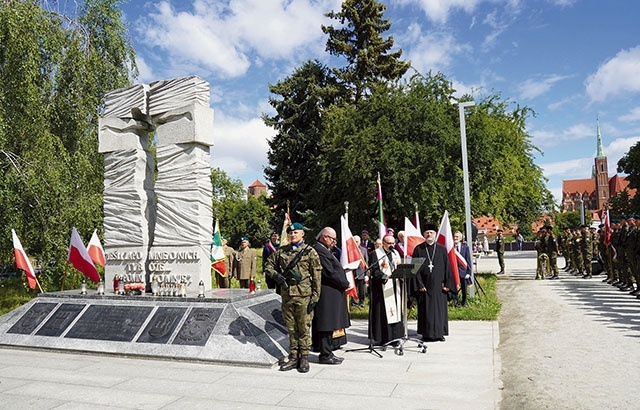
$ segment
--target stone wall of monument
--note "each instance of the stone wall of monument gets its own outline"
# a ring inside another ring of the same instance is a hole
[[[138,85],[114,91],[106,95],[99,127],[100,152],[105,153],[104,228],[104,246],[107,259],[105,274],[107,291],[116,274],[127,281],[149,283],[154,274],[159,281],[189,283],[188,292],[194,292],[201,279],[208,290],[211,286],[210,251],[212,232],[212,188],[210,180],[210,148],[213,144],[213,111],[209,106],[209,85],[197,76],[153,82],[148,86]],[[155,137],[156,151],[155,161],[149,149],[149,136]],[[154,169],[158,170],[155,182]]]

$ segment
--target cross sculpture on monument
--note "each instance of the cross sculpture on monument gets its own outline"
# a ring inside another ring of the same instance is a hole
[[[161,282],[189,284],[187,292],[193,294],[202,280],[207,291],[211,289],[210,250],[212,234],[212,187],[210,179],[210,148],[213,144],[213,110],[209,105],[209,84],[196,75],[154,82],[148,85],[139,84],[110,92],[105,96],[102,113],[99,119],[99,152],[104,153],[104,246],[107,259],[104,278],[109,291],[115,274],[127,281],[145,283],[148,292],[152,277]],[[156,141],[156,158],[152,153],[149,146],[151,140]]]

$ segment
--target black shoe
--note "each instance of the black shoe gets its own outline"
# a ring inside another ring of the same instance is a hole
[[[639,294],[640,294],[640,288],[639,288],[635,290],[630,292],[631,295],[636,296]]]
[[[504,272],[502,269],[501,271],[497,272],[497,275],[501,275],[505,273]]]
[[[632,285],[628,285],[620,289],[622,291],[629,291],[634,289]]]
[[[583,274],[583,279],[591,279],[592,277],[593,276],[589,274],[585,274],[584,276]]]
[[[331,356],[333,357],[325,358],[320,358],[319,361],[320,364],[337,365],[341,364],[343,360],[342,360],[336,356]]]
[[[559,279],[559,276],[555,275],[550,278],[551,279],[555,279],[553,280],[558,279]]]

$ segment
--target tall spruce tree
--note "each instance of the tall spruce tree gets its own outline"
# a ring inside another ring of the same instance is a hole
[[[274,116],[263,115],[263,120],[278,132],[269,145],[268,157],[269,165],[265,169],[265,174],[268,181],[276,208],[285,212],[289,203],[293,217],[314,207],[308,199],[314,184],[314,176],[317,172],[321,154],[319,143],[323,126],[322,116],[324,111],[338,100],[342,92],[328,68],[317,61],[307,61],[290,76],[275,85],[270,85],[270,91],[281,98],[270,97],[269,101],[276,111]]]
[[[326,50],[332,55],[343,57],[347,60],[347,66],[334,68],[334,73],[344,87],[351,91],[351,96],[356,104],[367,95],[374,84],[390,82],[400,79],[410,67],[410,63],[400,60],[402,50],[390,52],[394,43],[393,36],[383,38],[382,34],[391,27],[390,21],[383,18],[386,6],[375,0],[344,0],[339,12],[330,11],[326,16],[339,22],[342,27],[322,26],[323,32],[329,36],[327,41]]]

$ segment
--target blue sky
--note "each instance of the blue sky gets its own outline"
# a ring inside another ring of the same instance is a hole
[[[439,71],[445,74],[459,94],[470,93],[478,98],[496,93],[513,102],[532,108],[537,114],[526,123],[533,142],[541,151],[534,159],[549,180],[547,186],[559,201],[563,179],[589,178],[596,150],[596,120],[598,116],[603,144],[611,175],[615,173],[617,162],[640,137],[640,2],[616,0],[385,0],[385,16],[393,25],[386,35],[393,35],[396,49],[403,49],[403,59],[411,61],[413,68],[422,73]],[[324,51],[326,39],[319,26],[338,23],[323,16],[330,10],[340,11],[340,0],[198,0],[142,1],[131,0],[122,6],[135,48],[141,83],[195,74],[210,82],[211,104],[215,111],[212,166],[220,167],[232,178],[242,180],[245,186],[257,179],[266,182],[263,174],[269,140],[275,133],[261,121],[261,113],[270,112],[268,84],[274,84],[288,76],[307,59],[317,59],[331,66],[337,65]]]

